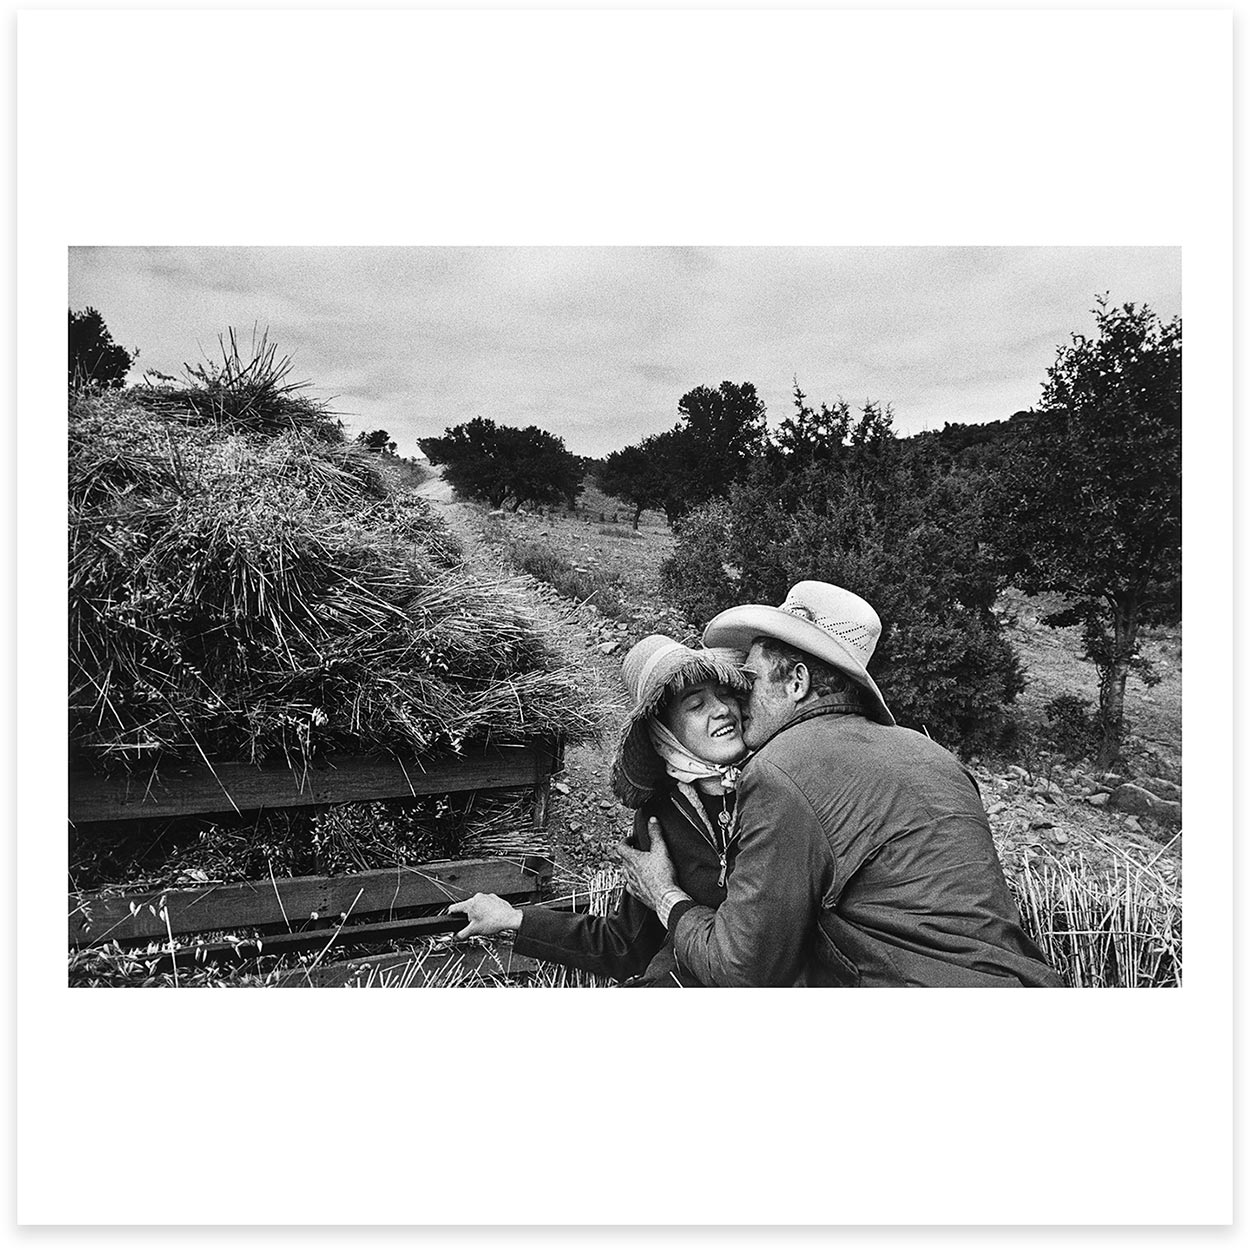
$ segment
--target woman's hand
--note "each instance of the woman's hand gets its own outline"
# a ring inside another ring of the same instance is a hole
[[[454,934],[458,939],[473,936],[493,936],[503,932],[516,930],[521,926],[522,912],[496,895],[478,893],[468,899],[454,903],[447,908],[448,914],[463,914],[468,920],[466,927]]]

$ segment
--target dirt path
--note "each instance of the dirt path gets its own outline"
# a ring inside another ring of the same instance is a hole
[[[486,506],[459,500],[438,470],[414,492],[427,501],[461,542],[466,562],[490,577],[507,576],[525,584],[533,601],[535,619],[567,662],[585,673],[587,698],[609,706],[608,725],[601,739],[571,747],[566,752],[564,774],[556,780],[551,798],[549,826],[554,853],[562,866],[580,876],[604,864],[606,848],[629,833],[633,814],[621,806],[611,792],[608,780],[618,729],[627,708],[620,680],[620,662],[633,640],[626,626],[607,621],[593,607],[573,605],[544,583],[517,570],[483,539],[483,526],[489,514]]]

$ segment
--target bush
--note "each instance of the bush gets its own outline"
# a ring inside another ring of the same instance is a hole
[[[664,594],[700,622],[732,602],[781,603],[792,584],[811,578],[844,586],[865,598],[880,615],[884,628],[871,668],[896,719],[967,755],[997,746],[1008,729],[1007,707],[1024,686],[1018,661],[992,609],[1000,586],[986,540],[991,529],[984,513],[984,478],[965,471],[953,471],[909,450],[893,436],[890,414],[869,403],[857,423],[818,419],[804,406],[790,452],[778,447],[757,463],[748,481],[734,488],[728,505],[692,516],[664,573]]]
[[[1090,700],[1066,693],[1051,700],[1044,707],[1048,723],[1043,735],[1044,744],[1071,762],[1096,754],[1101,736],[1097,715],[1091,715]]]
[[[737,582],[726,570],[723,561],[729,545],[729,534],[732,516],[728,502],[718,500],[701,506],[679,523],[674,551],[659,567],[660,592],[691,621],[704,624],[720,611],[736,602]]]

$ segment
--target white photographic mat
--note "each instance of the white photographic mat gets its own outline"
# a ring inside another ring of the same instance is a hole
[[[18,315],[18,1220],[43,1224],[820,1225],[1192,1224],[1232,1220],[1231,305],[1231,15],[1215,11],[1028,11],[482,10],[391,12],[35,12],[19,18]],[[739,993],[643,996],[607,992],[127,993],[67,989],[64,960],[65,837],[64,320],[72,248],[371,247],[1179,248],[1185,337],[1185,770],[1191,838],[1185,848],[1185,987],[1174,991]]]

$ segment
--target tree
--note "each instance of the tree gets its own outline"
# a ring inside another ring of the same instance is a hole
[[[653,435],[639,443],[613,452],[606,458],[597,476],[600,487],[606,493],[625,501],[634,509],[633,528],[638,529],[642,512],[647,509],[659,509],[664,507],[669,484],[664,450],[663,435]]]
[[[1047,618],[1050,624],[1082,624],[1086,656],[1096,665],[1100,681],[1100,766],[1107,767],[1119,756],[1124,736],[1124,696],[1128,674],[1133,670],[1149,683],[1156,679],[1138,648],[1142,625],[1176,621],[1180,614],[1181,462],[1181,325],[1179,317],[1165,323],[1146,305],[1112,308],[1102,296],[1094,308],[1096,335],[1073,334],[1071,346],[1061,346],[1045,382],[1041,407],[1015,438],[1002,479],[1000,546],[1007,568],[1025,592],[1054,591],[1069,596],[1069,606]]]
[[[712,499],[726,497],[732,484],[743,479],[752,464],[765,449],[765,407],[752,384],[723,381],[717,389],[701,385],[683,395],[678,404],[680,421],[671,429],[613,453],[604,466],[609,478],[599,477],[604,490],[625,500],[635,508],[635,529],[644,508],[663,508],[670,526],[677,524],[686,513]]]
[[[565,503],[571,508],[582,488],[581,460],[566,449],[562,439],[533,425],[522,429],[497,425],[494,421],[478,417],[467,423],[446,429],[443,436],[419,440],[420,446],[432,464],[445,464],[444,478],[463,496],[485,500],[498,509],[511,497],[513,512],[528,502],[535,505]]]
[[[712,498],[727,496],[731,485],[744,478],[751,465],[765,447],[765,406],[752,383],[721,382],[717,389],[701,385],[683,395],[677,406],[681,420],[666,448],[669,475],[668,506],[671,521]]]
[[[466,423],[446,429],[443,436],[418,440],[422,450],[432,465],[445,465],[444,478],[460,493],[469,498],[485,499],[495,509],[499,509],[509,494],[509,481],[507,467],[500,450],[499,430],[494,421],[479,416]]]
[[[379,429],[368,433],[362,432],[357,435],[356,441],[366,449],[377,453],[394,455],[397,450],[397,443],[391,439],[387,430]]]
[[[80,313],[68,311],[68,377],[70,387],[93,386],[103,388],[121,388],[138,351],[129,352],[115,343],[100,313],[90,305]]]
[[[502,427],[501,447],[511,466],[510,491],[514,499],[513,512],[528,503],[537,506],[562,503],[572,510],[583,488],[581,459],[566,449],[562,438],[532,425],[519,430]]]

